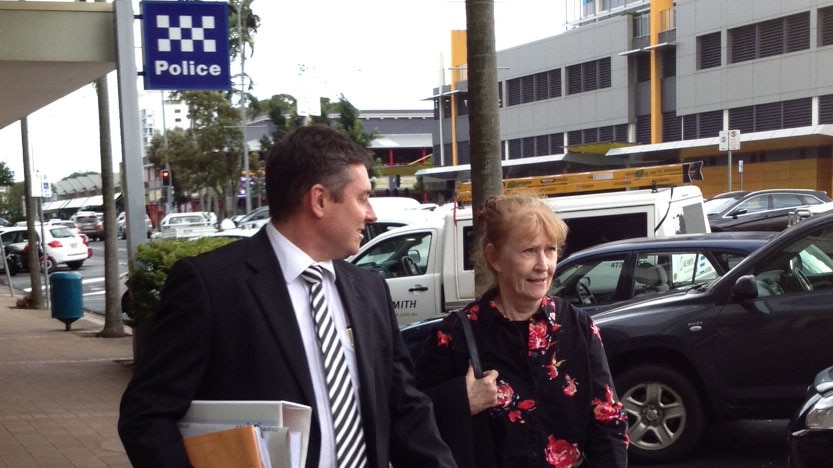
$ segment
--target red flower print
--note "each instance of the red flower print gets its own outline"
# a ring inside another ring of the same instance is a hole
[[[565,468],[576,467],[580,465],[582,461],[581,457],[581,453],[576,444],[572,444],[567,441],[560,439],[556,439],[551,434],[548,439],[548,444],[545,450],[546,461],[552,466],[556,468]]]
[[[520,402],[517,405],[520,410],[527,411],[533,410],[535,407],[535,400],[531,399],[527,399]]]
[[[532,321],[529,326],[529,336],[528,341],[529,353],[530,355],[537,351],[543,351],[547,349],[548,345],[547,326],[544,321]]]
[[[510,421],[510,422],[515,423],[517,422],[524,423],[524,421],[522,417],[521,411],[517,410],[513,410],[508,413],[508,417]]]
[[[594,407],[594,415],[596,419],[601,422],[609,422],[619,420],[623,421],[627,418],[623,410],[623,405],[619,402],[614,401],[612,391],[608,385],[606,388],[606,400],[604,401],[597,398],[593,399],[592,404]]]
[[[550,365],[545,366],[545,369],[548,375],[549,380],[555,379],[558,375],[558,368],[565,360],[559,361],[558,362],[554,353],[551,359]]]
[[[477,321],[479,317],[480,308],[478,304],[476,304],[471,306],[467,312],[467,315],[470,321]],[[491,304],[493,308],[494,307],[494,303],[492,302]]]
[[[450,343],[451,339],[451,335],[449,334],[444,333],[441,331],[437,331],[437,345],[438,347],[442,347],[446,346]]]
[[[570,377],[569,375],[565,375],[566,384],[563,387],[563,392],[565,396],[571,397],[575,395],[577,391],[577,387],[578,383],[576,382],[574,378]]]
[[[496,407],[501,408],[508,408],[511,404],[515,398],[515,394],[514,390],[510,385],[503,381],[500,381],[497,386],[497,402]]]

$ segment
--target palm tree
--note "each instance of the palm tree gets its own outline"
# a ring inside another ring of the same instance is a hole
[[[475,215],[481,210],[488,198],[503,194],[500,141],[500,131],[498,113],[497,55],[495,47],[494,0],[466,0],[467,42],[467,62],[469,93],[469,126],[471,157],[472,204]],[[479,236],[483,225],[475,220],[475,236]],[[484,271],[476,271],[476,283],[481,284]]]

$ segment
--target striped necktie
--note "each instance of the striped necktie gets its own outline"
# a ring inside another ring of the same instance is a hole
[[[317,265],[312,265],[300,275],[309,284],[311,309],[319,342],[321,348],[334,431],[336,455],[338,468],[367,467],[365,442],[359,413],[354,394],[353,387],[341,342],[338,338],[334,323],[328,309],[322,285],[323,269]]]

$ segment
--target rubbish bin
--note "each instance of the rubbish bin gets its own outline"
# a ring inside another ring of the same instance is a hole
[[[50,275],[51,301],[52,318],[58,319],[64,323],[68,332],[71,328],[71,323],[83,316],[82,293],[82,274],[75,272],[57,272]]]

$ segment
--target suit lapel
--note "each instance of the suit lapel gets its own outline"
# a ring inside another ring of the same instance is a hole
[[[295,313],[278,260],[272,249],[266,230],[264,228],[252,238],[247,260],[254,272],[248,282],[250,292],[259,304],[265,320],[275,337],[276,342],[286,360],[294,378],[310,405],[314,407],[315,397],[300,331],[295,317]]]
[[[334,262],[337,276],[336,284],[344,305],[346,314],[353,332],[360,387],[360,398],[362,409],[364,426],[367,434],[375,434],[374,421],[377,416],[376,411],[374,385],[376,378],[374,371],[374,356],[377,339],[374,335],[380,331],[373,329],[374,322],[372,315],[375,311],[369,310],[370,301],[363,292],[367,285],[359,283],[351,271],[343,266],[339,261]]]

